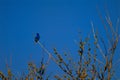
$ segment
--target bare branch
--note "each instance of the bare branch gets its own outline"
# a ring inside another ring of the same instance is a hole
[[[105,60],[106,60],[106,59],[105,55],[100,46],[97,41],[98,41],[96,37],[96,35],[94,29],[92,21],[91,23],[93,34],[95,41],[96,42],[97,42],[96,44],[98,48],[99,49],[101,54]]]
[[[57,65],[58,63],[56,60],[48,50],[43,46],[41,42],[38,41],[38,43],[43,50],[44,48],[44,50],[48,55],[49,56],[47,64],[50,60],[51,58]]]

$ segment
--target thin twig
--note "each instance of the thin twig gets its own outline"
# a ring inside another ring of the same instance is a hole
[[[79,46],[79,43],[75,40],[74,39],[75,44]],[[82,59],[85,61],[86,61],[84,55],[82,55]]]
[[[43,46],[41,42],[38,41],[38,44],[42,47],[40,48],[44,49],[44,50],[48,55],[49,57],[48,62],[51,58],[61,69],[73,78],[73,80],[74,80],[74,76],[70,73],[64,69],[63,68],[60,64],[59,66],[59,64],[49,51]]]
[[[105,54],[106,52],[105,56],[106,56],[108,52],[107,49],[106,45],[102,37],[99,35],[101,41],[105,50]]]
[[[101,54],[106,61],[106,58],[99,44],[98,45],[98,41],[96,44],[99,49]],[[94,30],[93,23],[91,22],[93,34],[95,41],[97,41],[96,35]]]
[[[91,54],[89,55],[92,57],[98,62],[104,65],[104,63],[95,57]]]
[[[49,51],[44,47],[40,41],[38,41],[38,43],[41,47],[43,50],[44,48],[44,50],[48,55],[49,56],[48,61],[49,62],[51,58],[55,63],[57,63],[58,64],[55,59]]]
[[[104,20],[103,19],[98,7],[97,8],[98,14],[104,27],[105,31],[107,32],[106,35],[108,39],[109,44],[113,45],[112,44],[112,42],[109,34],[108,31],[107,27]]]

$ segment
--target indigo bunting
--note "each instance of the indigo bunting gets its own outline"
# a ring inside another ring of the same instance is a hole
[[[39,33],[36,33],[36,35],[35,39],[34,39],[36,43],[39,41],[40,37]]]

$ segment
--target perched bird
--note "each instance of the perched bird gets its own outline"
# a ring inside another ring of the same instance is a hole
[[[34,40],[36,43],[39,41],[40,37],[39,33],[36,33],[36,36]]]

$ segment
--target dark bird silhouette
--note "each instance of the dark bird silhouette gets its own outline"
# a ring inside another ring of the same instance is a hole
[[[39,41],[40,37],[39,33],[36,33],[36,36],[34,40],[36,43]]]

